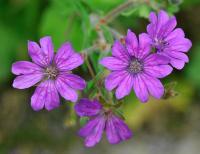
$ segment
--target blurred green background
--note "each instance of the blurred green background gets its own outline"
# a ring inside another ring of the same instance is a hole
[[[11,65],[14,61],[23,60],[29,60],[27,52],[27,40],[31,40],[38,41],[40,37],[48,35],[52,36],[54,45],[56,50],[64,41],[71,41],[76,50],[80,51],[93,45],[102,43],[95,26],[100,18],[104,17],[109,11],[125,2],[124,0],[0,0],[0,154],[103,154],[179,154],[199,154],[200,148],[200,16],[200,0],[150,0],[149,3],[142,4],[138,1],[120,14],[106,25],[101,26],[103,33],[103,45],[108,45],[103,48],[95,48],[91,55],[90,61],[97,74],[100,69],[97,63],[98,59],[102,56],[104,51],[110,51],[110,46],[115,38],[111,36],[117,32],[117,36],[124,35],[129,27],[138,34],[144,31],[148,21],[147,17],[151,10],[163,9],[167,10],[170,14],[175,14],[178,21],[178,27],[183,28],[188,38],[192,40],[193,46],[188,54],[191,61],[180,71],[175,71],[163,81],[167,86],[170,93],[178,92],[177,97],[170,97],[164,100],[156,100],[151,98],[149,102],[145,104],[138,102],[133,93],[125,99],[125,102],[122,108],[127,123],[134,132],[134,137],[129,141],[116,145],[109,145],[104,136],[102,141],[95,147],[91,149],[84,148],[83,140],[77,136],[77,132],[80,126],[76,123],[76,119],[71,111],[73,105],[67,102],[63,103],[61,107],[50,112],[46,111],[34,112],[30,106],[30,98],[34,88],[26,90],[17,90],[12,88],[12,81],[14,77],[11,73]],[[85,65],[73,72],[80,74],[89,82],[90,79]],[[176,82],[177,84],[174,88],[170,82]]]

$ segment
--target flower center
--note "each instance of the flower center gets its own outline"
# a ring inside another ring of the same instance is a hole
[[[137,59],[132,59],[134,60],[131,60],[128,67],[128,71],[131,73],[135,73],[134,74],[138,73],[142,71],[143,67],[142,63]]]
[[[45,73],[48,79],[55,79],[57,76],[59,72],[55,66],[50,66],[46,68]]]
[[[162,52],[163,50],[169,43],[162,39],[159,39],[155,38],[154,41],[154,46],[157,50],[158,48],[158,52]]]

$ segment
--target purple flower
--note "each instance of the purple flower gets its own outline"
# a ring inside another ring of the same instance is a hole
[[[131,138],[132,137],[132,133],[128,126],[124,123],[122,119],[115,115],[114,114],[111,110],[107,110],[103,109],[102,105],[97,101],[91,101],[87,99],[81,99],[80,102],[75,105],[75,110],[79,116],[88,116],[90,119],[86,125],[82,128],[80,129],[79,134],[81,137],[85,138],[85,144],[87,147],[91,147],[100,142],[104,130],[105,130],[107,137],[108,141],[112,144],[116,144],[120,142]]]
[[[112,56],[103,58],[100,63],[107,68],[112,71],[110,75],[105,79],[105,86],[108,91],[110,91],[116,88],[116,95],[117,99],[120,99],[127,95],[131,92],[132,88],[135,92],[137,97],[143,102],[147,102],[150,94],[159,100],[163,96],[164,88],[162,84],[158,78],[162,78],[168,75],[172,72],[172,67],[168,66],[169,59],[164,56],[157,54],[150,54],[151,49],[150,42],[151,41],[147,35],[147,34],[143,33],[139,35],[139,42],[137,39],[136,35],[132,32],[129,29],[127,35],[125,39],[125,45],[123,45],[118,41],[115,42],[112,48]]]
[[[33,63],[26,61],[18,61],[12,65],[12,74],[18,75],[15,79],[13,83],[13,88],[24,89],[28,88],[37,84],[37,87],[31,99],[31,105],[34,110],[38,111],[44,108],[48,110],[52,110],[60,105],[59,94],[67,100],[69,100],[73,102],[77,102],[78,96],[76,90],[81,90],[85,88],[86,84],[84,80],[77,75],[71,74],[71,70],[79,66],[83,63],[83,59],[79,53],[75,53],[70,43],[64,43],[58,50],[54,57],[54,50],[51,38],[47,36],[40,39],[40,47],[36,42],[28,41],[28,48],[29,54],[32,59]]]
[[[156,48],[158,53],[167,57],[170,59],[170,64],[177,69],[182,69],[184,66],[189,60],[186,54],[185,53],[191,48],[192,44],[190,40],[186,38],[184,33],[182,29],[180,28],[175,28],[177,23],[176,19],[173,15],[173,17],[169,17],[167,13],[162,10],[158,13],[158,17],[154,12],[150,13],[149,20],[150,18],[150,23],[147,27],[147,31],[149,36],[150,37],[152,46]]]

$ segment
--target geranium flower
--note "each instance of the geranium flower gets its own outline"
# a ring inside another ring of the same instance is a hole
[[[90,147],[94,146],[95,145],[100,142],[101,139],[104,131],[106,132],[107,138],[110,144],[116,144],[120,142],[131,138],[132,137],[132,133],[131,131],[121,118],[114,114],[111,110],[105,109],[103,107],[98,101],[91,101],[87,99],[81,99],[75,106],[75,110],[78,115],[82,117],[82,116],[86,116],[90,118],[88,122],[84,127],[80,129],[79,134],[81,137],[85,138],[85,146]]]
[[[159,100],[163,96],[164,92],[164,88],[162,84],[158,78],[162,78],[168,75],[172,72],[172,67],[168,66],[169,59],[164,56],[157,54],[151,54],[151,47],[150,43],[151,41],[147,34],[143,33],[139,35],[139,41],[134,33],[128,30],[127,35],[125,39],[125,46],[118,41],[115,42],[112,48],[112,56],[103,58],[99,63],[111,71],[110,75],[105,79],[105,85],[106,89],[110,91],[116,88],[116,96],[118,100],[122,98],[130,93],[132,89],[135,91],[137,97],[143,102],[147,102],[150,94]]]
[[[36,89],[31,99],[31,104],[32,108],[36,111],[40,110],[44,108],[48,110],[52,110],[60,105],[59,94],[67,100],[69,100],[73,102],[77,102],[78,96],[76,90],[81,90],[85,88],[86,84],[84,80],[78,76],[71,73],[71,70],[79,66],[83,63],[83,59],[79,53],[75,53],[70,43],[64,43],[58,50],[54,57],[54,50],[51,38],[47,36],[40,39],[40,47],[36,42],[28,41],[28,51],[31,58],[33,62],[23,61],[18,61],[12,65],[12,74],[18,75],[15,79],[13,83],[13,87],[20,89],[25,89],[35,85]]]
[[[156,17],[156,13],[152,12],[150,13],[149,17],[150,23],[147,27],[147,32],[151,40],[151,42],[152,46],[156,48],[156,52],[161,55],[163,55],[169,58],[170,60],[170,64],[177,69],[182,69],[187,62],[189,61],[188,56],[184,53],[188,52],[192,45],[191,41],[189,39],[185,38],[185,34],[181,28],[175,28],[177,24],[176,18],[174,16],[170,17],[169,16],[165,11],[161,10]]]

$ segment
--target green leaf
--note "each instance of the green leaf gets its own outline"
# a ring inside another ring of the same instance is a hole
[[[149,15],[151,11],[151,8],[147,5],[141,5],[139,9],[139,16],[141,17],[148,18]]]
[[[80,125],[83,126],[86,124],[89,119],[88,117],[80,117]]]
[[[92,10],[94,10],[96,12],[107,12],[111,10],[113,8],[119,5],[125,1],[123,0],[84,0],[84,2],[88,4]]]
[[[40,30],[40,34],[43,36],[48,35],[52,36],[56,48],[57,48],[63,43],[67,41],[68,41],[72,42],[73,46],[76,50],[80,50],[82,49],[83,41],[83,31],[81,25],[80,27],[81,21],[81,20],[73,10],[71,13],[70,13],[63,15],[58,9],[53,6],[50,6],[46,11],[44,15],[43,16]]]
[[[1,73],[0,74],[0,82],[7,80],[10,75],[11,75],[11,64],[15,58],[17,54],[16,53],[16,47],[18,42],[19,42],[17,37],[13,31],[7,27],[0,23],[0,43],[1,41],[0,50],[0,59],[1,63],[0,68]]]
[[[200,49],[200,46],[198,46],[192,50],[194,51],[190,53],[193,53],[193,55],[191,55],[191,59],[192,59],[189,64],[185,69],[185,71],[189,81],[195,85],[200,86],[200,74],[199,76],[200,68],[200,51],[199,53]]]

